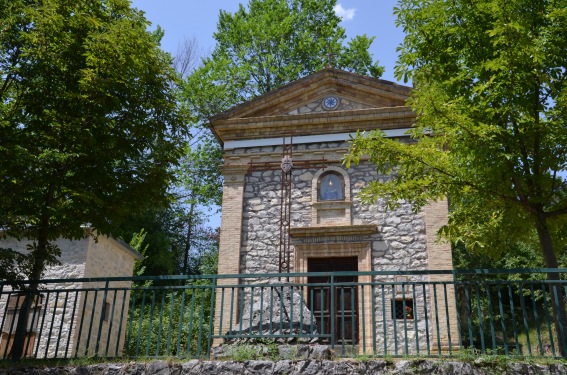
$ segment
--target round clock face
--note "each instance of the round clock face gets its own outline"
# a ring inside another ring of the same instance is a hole
[[[323,99],[323,105],[325,109],[333,109],[337,108],[339,103],[339,99],[337,97],[333,96],[328,96]]]

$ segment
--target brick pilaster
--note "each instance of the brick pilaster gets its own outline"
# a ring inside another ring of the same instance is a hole
[[[222,170],[224,176],[221,225],[219,251],[218,270],[219,275],[228,274],[236,274],[240,273],[240,253],[242,232],[243,200],[245,176],[248,169],[248,165],[225,165]],[[216,302],[214,329],[214,334],[224,334],[229,329],[228,324],[231,318],[230,313],[231,301],[236,301],[236,295],[232,296],[233,290],[231,289],[216,288]],[[217,285],[219,286],[232,284],[233,285],[238,283],[238,279],[219,279]],[[222,339],[215,339],[212,345],[217,346],[222,343]],[[232,309],[232,320],[236,323],[236,309]],[[221,318],[222,320],[222,330],[221,327]]]
[[[439,283],[436,287],[436,292],[437,296],[436,301],[432,284],[429,291],[429,298],[431,302],[432,310],[430,314],[431,328],[433,330],[432,347],[432,352],[438,351],[438,343],[440,341],[442,351],[444,352],[448,350],[449,339],[448,334],[450,329],[451,342],[454,350],[458,349],[458,341],[459,337],[457,317],[457,312],[454,287],[450,284],[445,287]],[[429,270],[453,270],[451,246],[448,242],[438,240],[437,235],[440,228],[448,223],[448,203],[447,198],[436,202],[431,201],[424,209],[425,217],[427,247]],[[430,281],[436,282],[453,281],[453,275],[430,275]],[[439,341],[436,334],[437,328],[439,329]],[[437,307],[437,311],[434,310],[435,303]],[[435,318],[435,312],[438,316],[438,319]],[[445,302],[445,293],[446,297],[447,302]]]

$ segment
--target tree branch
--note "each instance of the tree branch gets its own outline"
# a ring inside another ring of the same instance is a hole
[[[544,212],[544,216],[547,218],[556,217],[565,214],[567,214],[567,207],[563,207],[563,208],[548,212]]]

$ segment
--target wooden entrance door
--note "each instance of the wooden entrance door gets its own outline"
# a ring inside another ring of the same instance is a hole
[[[330,292],[330,285],[324,286],[313,286],[308,289],[308,306],[312,306],[319,332],[323,334],[329,334],[334,330],[335,344],[356,344],[358,336],[358,298],[357,287],[348,285],[335,286],[333,297]],[[308,258],[308,272],[358,271],[358,257],[338,257],[336,258]],[[357,276],[342,276],[334,278],[334,283],[357,282]],[[321,277],[308,277],[308,283],[330,283],[330,275]],[[321,341],[330,343],[328,338]]]

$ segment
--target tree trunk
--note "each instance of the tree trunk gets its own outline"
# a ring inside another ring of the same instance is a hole
[[[45,204],[43,206],[38,230],[37,243],[31,254],[32,260],[32,268],[28,276],[31,281],[36,281],[29,284],[26,295],[18,316],[18,322],[14,336],[14,340],[11,352],[12,361],[19,361],[24,353],[28,322],[28,318],[34,301],[38,293],[39,285],[37,281],[41,278],[45,265],[45,261],[48,255],[49,235],[49,214],[47,209],[51,204],[53,200],[55,189],[54,183],[49,186]]]
[[[566,342],[567,324],[567,318],[565,304],[565,295],[560,284],[550,284],[549,288],[551,303],[553,307],[554,317],[554,323],[558,338],[558,345],[559,351],[564,358],[567,358],[567,346]],[[536,223],[536,228],[544,259],[547,268],[558,268],[558,262],[554,251],[550,233],[547,224],[546,219],[543,214],[539,214]],[[558,272],[550,273],[546,274],[549,281],[560,281],[560,276]]]
[[[189,255],[191,248],[191,242],[193,234],[193,217],[195,205],[196,204],[192,202],[190,206],[189,216],[187,225],[188,225],[187,231],[186,242],[185,252],[184,256],[183,273],[186,275],[190,274],[189,273],[189,265],[188,263],[189,259]]]
[[[11,357],[13,361],[19,361],[22,357],[26,348],[26,341],[28,322],[31,310],[38,294],[38,282],[33,282],[29,284],[22,304],[18,313],[18,321],[14,335],[11,351]],[[40,229],[40,233],[37,245],[32,252],[33,266],[29,276],[31,281],[35,281],[40,280],[44,267],[44,261],[47,255],[48,238],[46,229]]]

